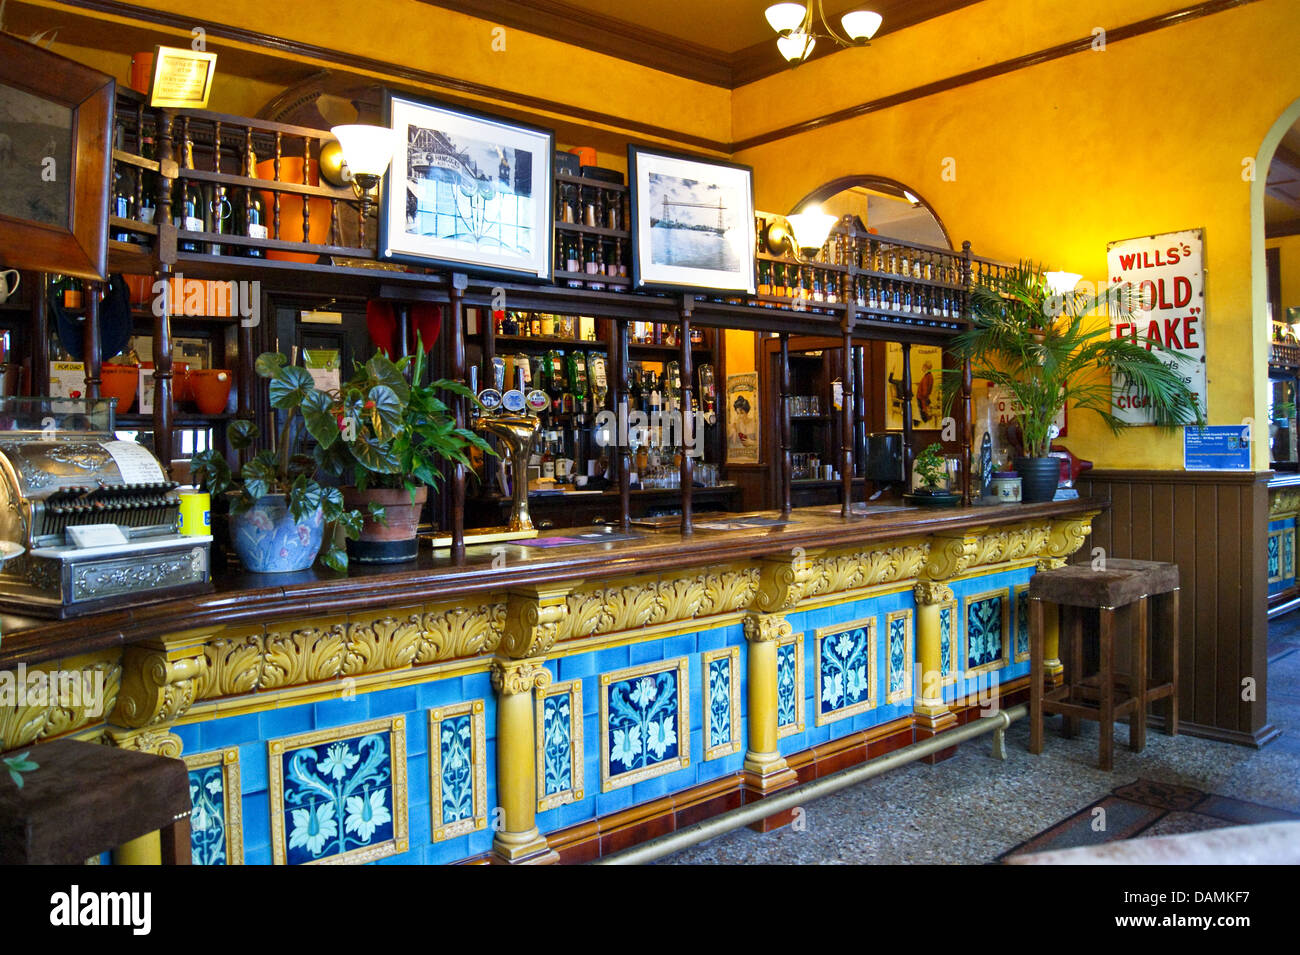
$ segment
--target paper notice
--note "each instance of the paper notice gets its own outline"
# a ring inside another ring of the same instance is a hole
[[[162,482],[166,480],[163,470],[158,461],[149,450],[133,442],[122,441],[101,442],[101,446],[111,455],[118,467],[124,482],[130,484]]]

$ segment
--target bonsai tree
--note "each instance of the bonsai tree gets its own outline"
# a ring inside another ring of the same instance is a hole
[[[940,492],[940,484],[946,476],[946,463],[939,443],[935,443],[926,447],[916,458],[914,463],[915,471],[921,479],[924,491],[931,493]]]
[[[307,370],[289,365],[283,354],[263,353],[255,363],[256,374],[269,380],[270,405],[285,412],[283,424],[273,448],[259,450],[234,476],[224,456],[213,449],[197,453],[191,460],[191,472],[213,495],[231,494],[231,514],[245,513],[263,496],[285,495],[290,513],[296,521],[307,521],[319,508],[326,524],[319,560],[327,567],[342,572],[347,570],[347,554],[335,541],[334,528],[341,528],[347,538],[358,538],[363,520],[359,511],[346,509],[340,489],[321,484],[315,479],[316,461],[310,454],[294,453],[295,444],[302,439],[308,417],[317,418],[329,408],[330,396],[317,390]],[[231,447],[237,451],[250,447],[261,431],[252,421],[239,420],[231,423],[226,434]]]
[[[959,360],[971,360],[973,377],[985,379],[1005,390],[1016,403],[1026,458],[1046,458],[1055,434],[1052,423],[1069,401],[1075,409],[1096,412],[1116,434],[1127,424],[1112,413],[1112,379],[1132,385],[1146,399],[1159,427],[1204,424],[1203,412],[1175,367],[1188,357],[1144,336],[1112,338],[1108,322],[1087,319],[1090,313],[1106,307],[1128,316],[1142,306],[1139,293],[1131,286],[1117,286],[1092,296],[1076,290],[1063,295],[1050,294],[1042,266],[1024,261],[999,280],[977,286],[971,292],[972,328],[954,338],[951,349]],[[949,403],[958,389],[948,388]]]

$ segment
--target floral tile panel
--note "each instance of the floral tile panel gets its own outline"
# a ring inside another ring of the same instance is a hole
[[[860,713],[876,705],[876,666],[875,659],[876,637],[876,619],[872,618],[816,631],[818,685],[816,722],[819,726]]]
[[[538,811],[581,800],[584,792],[584,761],[582,680],[575,680],[564,683],[553,684],[538,694],[536,722],[537,728]]]
[[[484,828],[487,820],[487,767],[485,711],[483,700],[474,700],[453,706],[439,707],[430,711],[430,784],[433,842],[441,841]]]
[[[704,759],[710,760],[733,754],[739,750],[741,743],[740,728],[739,669],[740,647],[730,647],[703,654],[704,678],[704,716],[705,720]]]
[[[603,792],[689,766],[690,740],[688,662],[685,657],[675,660],[655,662],[602,675],[600,700],[602,744],[601,770]]]
[[[396,717],[270,741],[272,852],[276,864],[364,862],[407,850],[404,718]]]
[[[777,714],[778,736],[783,737],[804,731],[805,726],[804,697],[803,632],[779,639],[777,647]]]
[[[912,688],[913,656],[912,610],[901,610],[889,613],[886,618],[887,646],[887,665],[888,669],[886,693],[886,702],[891,703],[901,702],[909,697]]]
[[[1005,662],[1008,599],[1006,591],[999,590],[968,597],[966,603],[966,673],[977,673],[998,668]]]
[[[242,814],[238,748],[184,757],[188,770],[191,805],[191,835],[192,865],[237,865],[243,862]]]

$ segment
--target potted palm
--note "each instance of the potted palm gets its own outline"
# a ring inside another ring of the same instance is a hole
[[[359,535],[363,515],[345,506],[341,491],[315,480],[316,464],[311,455],[294,451],[302,439],[307,420],[329,405],[329,396],[317,390],[308,371],[288,364],[284,354],[265,353],[256,360],[256,373],[269,381],[270,404],[285,413],[275,446],[257,451],[235,476],[223,455],[214,450],[201,451],[191,459],[191,473],[214,497],[225,495],[229,501],[231,544],[245,567],[254,572],[296,571],[309,567],[318,556],[325,566],[341,572],[347,570],[347,554],[336,542],[338,528],[347,539]],[[252,421],[238,420],[230,424],[226,436],[235,451],[250,447],[260,434]]]
[[[1076,290],[1053,295],[1042,267],[1024,261],[997,280],[976,286],[971,293],[972,327],[955,338],[950,349],[959,360],[971,360],[973,377],[986,379],[1007,392],[1016,407],[1024,455],[1013,462],[1023,484],[1024,502],[1052,500],[1057,485],[1060,463],[1047,455],[1057,431],[1053,423],[1068,401],[1074,411],[1094,411],[1116,434],[1128,424],[1112,413],[1112,380],[1129,382],[1147,401],[1158,427],[1204,424],[1203,412],[1175,366],[1188,357],[1146,337],[1112,337],[1108,322],[1088,319],[1097,310],[1129,315],[1143,306],[1140,294],[1132,285],[1117,286],[1093,295]],[[949,401],[959,389],[949,388]]]
[[[424,384],[424,343],[418,340],[414,356],[392,361],[379,349],[365,364],[357,363],[353,375],[329,395],[329,404],[305,409],[306,426],[316,441],[316,461],[323,470],[349,485],[343,489],[345,506],[362,512],[363,521],[358,538],[348,541],[348,553],[359,562],[391,562],[411,560],[417,555],[417,527],[429,488],[438,486],[442,460],[471,466],[468,453],[471,446],[492,455],[490,447],[474,432],[458,427],[439,394],[445,391],[478,400],[463,384],[443,379]]]

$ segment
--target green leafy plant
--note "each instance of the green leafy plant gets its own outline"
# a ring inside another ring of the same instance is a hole
[[[347,570],[347,552],[336,543],[336,529],[341,529],[346,537],[356,540],[360,535],[363,519],[359,511],[345,509],[340,489],[321,484],[314,476],[318,465],[311,455],[293,452],[306,428],[299,422],[328,413],[332,397],[318,390],[307,370],[289,364],[283,354],[264,353],[255,362],[256,373],[267,380],[271,406],[286,413],[274,447],[260,450],[234,476],[224,456],[213,448],[195,455],[190,462],[193,476],[214,495],[229,494],[232,514],[246,513],[261,497],[277,494],[287,497],[289,511],[296,521],[305,521],[320,508],[325,522],[323,544],[318,559],[326,566],[341,573]],[[226,429],[229,445],[236,450],[248,449],[260,435],[260,429],[251,421],[237,420]]]
[[[439,463],[444,460],[470,466],[469,450],[472,446],[490,455],[496,454],[480,436],[465,428],[457,428],[448,406],[439,397],[440,391],[460,395],[477,403],[477,395],[460,383],[441,378],[424,385],[424,348],[418,338],[415,356],[392,361],[379,350],[366,363],[356,363],[354,374],[329,396],[327,407],[314,402],[303,409],[305,425],[317,443],[316,460],[322,469],[364,490],[368,487],[405,488],[413,495],[420,485],[437,486],[440,480]]]
[[[921,479],[924,488],[931,491],[939,490],[939,486],[947,474],[945,461],[940,444],[936,443],[928,446],[917,456],[914,463],[916,472]]]
[[[1053,436],[1052,422],[1066,405],[1098,414],[1116,434],[1128,424],[1112,413],[1112,379],[1134,386],[1153,412],[1157,426],[1166,428],[1205,423],[1200,407],[1177,370],[1178,363],[1192,359],[1144,336],[1112,338],[1108,322],[1088,318],[1100,308],[1128,316],[1142,307],[1140,293],[1131,285],[1115,286],[1092,296],[1077,290],[1061,296],[1050,293],[1042,266],[1023,261],[1000,279],[974,287],[971,296],[972,327],[952,340],[951,350],[959,360],[971,360],[973,377],[986,379],[1007,392],[1016,405],[1027,458],[1047,457]],[[959,384],[960,370],[945,373],[955,385]],[[949,404],[958,388],[947,388]]]
[[[38,764],[28,759],[29,751],[13,756],[3,757],[3,762],[8,772],[10,777],[18,788],[22,788],[24,784],[23,773],[34,771],[39,768]]]

